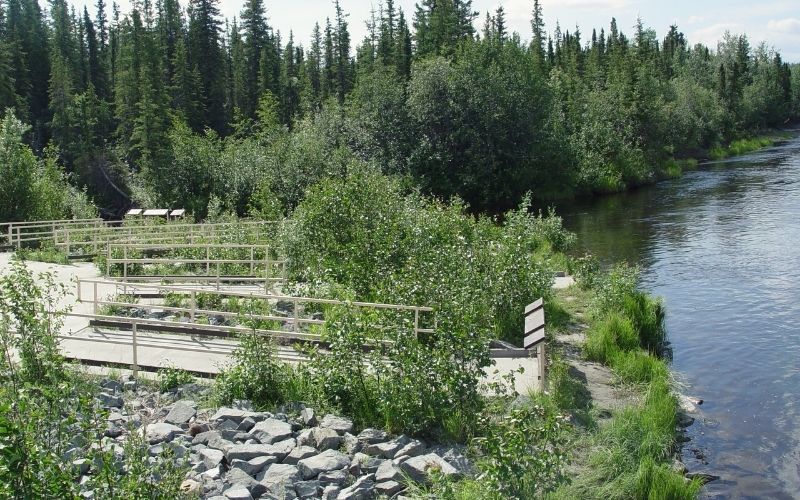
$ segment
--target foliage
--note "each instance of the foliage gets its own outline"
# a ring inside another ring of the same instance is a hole
[[[472,334],[520,341],[522,333],[521,309],[535,298],[548,296],[553,275],[551,259],[552,247],[567,248],[575,238],[563,231],[558,217],[529,214],[525,202],[516,210],[506,213],[503,226],[486,217],[475,218],[467,214],[462,203],[443,204],[425,199],[415,193],[404,193],[399,181],[368,170],[355,170],[345,179],[327,179],[311,189],[286,226],[284,240],[290,263],[290,274],[294,279],[310,283],[333,283],[349,290],[362,300],[425,305],[437,308],[437,315],[452,314]]]
[[[159,390],[165,392],[176,388],[182,385],[194,382],[194,378],[190,372],[171,366],[167,366],[158,370],[157,374]]]
[[[639,339],[631,320],[619,313],[608,313],[596,324],[588,334],[584,349],[584,355],[590,360],[606,363],[610,363],[612,359],[620,350],[627,351],[638,347]]]
[[[61,326],[61,312],[55,308],[63,292],[49,275],[34,276],[21,261],[14,261],[9,273],[0,278],[0,381],[0,498],[78,498],[89,487],[101,498],[180,498],[179,489],[185,470],[170,457],[150,458],[146,444],[132,426],[124,448],[102,436],[107,425],[105,413],[95,400],[97,384],[66,365],[58,350],[57,336]],[[77,482],[74,460],[87,460],[91,472],[85,485]]]
[[[42,160],[38,160],[28,146],[24,144],[23,137],[28,128],[14,116],[13,111],[7,110],[0,126],[0,221],[51,220],[75,217],[80,218],[96,217],[97,210],[88,199],[86,193],[72,186],[57,161],[53,150]]]
[[[484,436],[475,440],[477,447],[481,454],[479,465],[481,472],[477,479],[481,484],[483,491],[482,498],[536,498],[555,488],[563,477],[566,458],[563,453],[566,441],[563,428],[565,424],[561,415],[535,404],[529,404],[521,407],[512,408],[507,415],[484,420],[480,425]]]
[[[277,359],[277,347],[272,338],[254,332],[240,335],[239,344],[233,354],[234,364],[221,373],[215,380],[215,399],[222,404],[228,404],[235,400],[246,399],[261,407],[271,407],[290,400],[302,399],[303,391],[295,388],[303,385],[300,374],[296,374],[293,368]]]

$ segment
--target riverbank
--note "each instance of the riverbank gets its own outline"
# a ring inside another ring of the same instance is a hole
[[[624,268],[617,268],[608,274],[558,292],[556,298],[564,313],[552,340],[553,363],[551,368],[549,399],[569,416],[575,428],[565,452],[570,456],[566,481],[549,496],[554,499],[583,498],[613,499],[636,498],[692,499],[697,497],[703,481],[687,471],[679,460],[682,429],[693,422],[681,409],[667,361],[656,354],[664,349],[663,310],[661,302],[635,290],[635,275]]]

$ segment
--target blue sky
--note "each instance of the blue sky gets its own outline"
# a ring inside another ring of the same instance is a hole
[[[656,1],[616,0],[542,0],[547,30],[552,32],[557,20],[563,29],[573,30],[577,23],[586,39],[594,28],[607,27],[612,16],[616,17],[619,28],[630,35],[637,16],[641,16],[647,25],[655,29],[660,39],[671,24],[676,23],[692,43],[701,42],[714,47],[725,31],[748,34],[754,47],[759,41],[766,41],[780,51],[787,62],[800,62],[800,0],[693,0],[660,0]],[[333,15],[333,0],[295,0],[291,2],[265,0],[271,25],[286,35],[291,28],[297,39],[306,46],[314,23]],[[505,9],[510,29],[519,32],[524,40],[529,38],[532,0],[473,0],[473,7],[479,12],[478,29],[482,24],[486,11],[493,11],[501,4]],[[371,9],[378,9],[379,0],[340,0],[342,6],[350,15],[349,20],[354,40],[360,41],[366,32],[365,23]],[[238,16],[244,0],[220,0],[222,13],[228,17]],[[397,5],[403,8],[410,21],[416,0],[395,0]],[[126,10],[129,0],[120,0],[120,5]],[[86,0],[76,0],[76,5],[82,5]],[[181,0],[183,6],[188,0]]]

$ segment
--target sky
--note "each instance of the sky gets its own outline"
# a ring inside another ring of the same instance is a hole
[[[800,63],[800,0],[650,0],[646,1],[626,0],[542,0],[546,27],[550,33],[558,22],[563,30],[573,31],[576,24],[580,27],[584,41],[590,37],[592,28],[608,27],[611,17],[616,17],[619,28],[628,35],[632,34],[637,17],[641,16],[646,26],[654,28],[660,40],[670,25],[676,24],[692,44],[699,42],[714,48],[726,30],[736,33],[747,33],[753,46],[763,41],[779,50],[785,61]],[[307,45],[314,23],[318,21],[322,26],[326,17],[334,17],[333,0],[294,0],[290,2],[265,0],[270,25],[282,32],[285,41],[290,29],[294,32],[295,40]],[[481,29],[487,11],[493,12],[501,4],[506,12],[509,30],[518,32],[524,40],[530,38],[530,22],[533,0],[473,0],[473,8],[479,13],[475,28]],[[348,13],[352,39],[359,43],[366,33],[365,23],[372,8],[378,9],[380,0],[340,0],[343,9]],[[244,0],[220,0],[221,13],[228,18],[238,17]],[[397,6],[403,8],[410,24],[417,0],[395,0]],[[81,7],[86,3],[94,4],[94,0],[74,0],[75,5]],[[118,0],[123,12],[127,10],[130,0]],[[188,0],[182,0],[184,6]]]

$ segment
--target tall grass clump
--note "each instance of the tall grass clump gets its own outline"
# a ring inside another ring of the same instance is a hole
[[[627,351],[639,346],[639,338],[631,320],[621,313],[613,312],[604,316],[589,332],[584,348],[584,355],[590,360],[608,364],[620,350]]]

